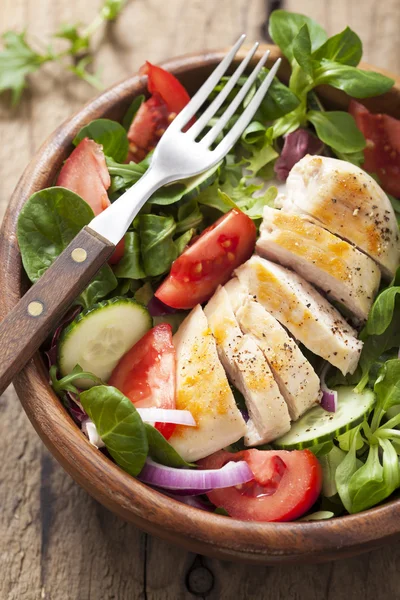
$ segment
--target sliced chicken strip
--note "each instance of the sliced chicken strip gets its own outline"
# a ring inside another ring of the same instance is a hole
[[[246,286],[252,296],[283,325],[289,330],[292,335],[314,353],[322,357],[341,370],[342,374],[353,373],[357,366],[363,343],[355,338],[356,332],[344,319],[335,308],[309,284],[296,274],[284,268],[258,256],[254,256],[238,268],[235,273],[242,284]]]
[[[245,436],[245,445],[252,446],[269,442],[280,436],[280,432],[287,432],[290,428],[290,418],[287,406],[275,381],[269,366],[261,350],[250,336],[242,334],[230,303],[228,294],[224,288],[220,287],[208,303],[204,311],[217,344],[218,354],[230,380],[244,396],[250,419],[247,424],[247,430]]]
[[[231,300],[235,305],[236,316],[241,330],[252,338],[263,352],[270,366],[279,388],[288,406],[291,419],[296,420],[313,405],[319,401],[321,396],[320,387],[320,381],[309,361],[304,357],[300,349],[294,340],[272,315],[264,309],[262,305],[252,299],[241,285],[237,278],[230,281],[225,287]],[[237,298],[241,299],[241,304],[237,303]]]
[[[169,442],[186,461],[194,461],[207,456],[237,441],[246,433],[246,424],[236,404],[224,370],[218,357],[215,340],[210,330],[202,308],[198,305],[191,312],[181,325],[173,340],[176,351],[177,373],[177,386],[176,409],[190,410],[196,422],[196,427],[177,426]]]
[[[310,222],[304,215],[289,214],[281,210],[265,207],[258,241],[256,247],[258,254],[292,269],[308,281],[320,288],[332,298],[343,304],[360,320],[366,320],[380,283],[380,270],[374,261],[351,245],[318,225]]]
[[[290,172],[286,184],[286,197],[281,202],[282,208],[288,212],[305,213],[319,222],[327,229],[352,243],[377,262],[386,277],[393,277],[400,260],[399,230],[393,209],[387,196],[373,178],[353,164],[333,158],[307,155],[296,164]]]

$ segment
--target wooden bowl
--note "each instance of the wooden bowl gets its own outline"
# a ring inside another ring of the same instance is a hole
[[[366,551],[394,539],[400,532],[400,500],[388,502],[382,506],[356,515],[317,522],[271,523],[250,523],[200,511],[173,500],[149,488],[130,476],[90,445],[67,413],[49,385],[47,372],[41,356],[38,352],[15,379],[15,387],[24,408],[33,425],[47,447],[69,474],[98,501],[124,519],[133,523],[147,532],[196,552],[219,558],[259,564],[273,564],[289,562],[320,562]],[[23,272],[15,233],[18,215],[23,205],[33,193],[52,184],[63,162],[72,150],[72,140],[81,127],[93,119],[103,117],[120,120],[134,96],[145,92],[146,84],[143,78],[135,76],[105,92],[60,126],[38,151],[23,175],[12,197],[2,227],[0,239],[0,309],[3,317],[17,302],[29,284]],[[224,50],[182,57],[165,63],[164,67],[173,71],[192,94],[222,57]],[[400,117],[400,79],[396,79],[396,87],[384,96],[371,100],[367,103],[371,108]],[[345,107],[348,101],[346,94],[325,87],[320,93],[328,106]],[[289,74],[288,63],[281,66],[281,77],[286,81]],[[271,46],[271,62],[279,56],[278,48]]]

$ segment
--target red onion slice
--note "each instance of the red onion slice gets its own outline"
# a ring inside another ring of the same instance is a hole
[[[321,373],[320,380],[321,389],[322,393],[322,397],[320,403],[323,409],[329,412],[336,412],[337,408],[338,400],[338,396],[337,391],[328,388],[325,382],[325,378],[328,370],[329,370],[330,364],[326,363]]]
[[[106,446],[100,437],[97,431],[95,423],[88,417],[81,425],[82,431],[88,438],[90,443],[98,449]]]
[[[151,423],[169,423],[190,426],[196,426],[196,422],[190,411],[186,410],[166,409],[152,407],[148,408],[138,408],[136,409],[144,422]]]
[[[189,490],[195,490],[199,493],[211,490],[239,485],[247,482],[255,478],[246,461],[230,462],[219,469],[201,470],[181,469],[169,467],[156,463],[148,458],[139,476],[140,480],[145,483],[169,490]]]

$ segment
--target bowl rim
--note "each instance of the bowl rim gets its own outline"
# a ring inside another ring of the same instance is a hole
[[[391,540],[400,534],[400,500],[394,500],[363,512],[326,521],[278,523],[245,522],[210,513],[206,513],[170,498],[150,488],[126,473],[89,443],[75,424],[49,386],[48,375],[39,351],[14,380],[16,391],[27,415],[45,444],[70,475],[97,500],[124,519],[132,522],[147,532],[200,553],[225,559],[264,564],[287,562],[319,562],[365,551]],[[70,151],[71,143],[77,131],[89,119],[98,118],[123,98],[132,98],[142,92],[147,78],[136,75],[110,88],[95,98],[59,126],[37,151],[24,172],[11,198],[2,225],[0,239],[0,312],[0,319],[15,305],[26,288],[15,231],[18,214],[23,204],[45,179],[52,180]],[[222,50],[194,53],[160,63],[165,68],[179,76],[195,68],[211,68],[226,52]],[[281,55],[275,46],[271,46],[271,61]],[[400,78],[394,77],[396,94],[400,97]],[[255,56],[256,61],[265,46]]]

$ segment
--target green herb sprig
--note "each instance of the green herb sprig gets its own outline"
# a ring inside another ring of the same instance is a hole
[[[86,27],[79,23],[62,25],[58,31],[52,35],[52,38],[61,39],[68,43],[68,48],[58,53],[50,42],[44,50],[36,49],[27,39],[26,31],[21,32],[7,31],[2,35],[4,50],[0,52],[0,94],[11,89],[11,102],[12,106],[18,105],[23,91],[28,85],[28,76],[37,71],[46,63],[58,63],[61,67],[74,74],[96,88],[101,89],[102,85],[97,74],[90,73],[89,67],[92,61],[91,50],[91,43],[94,33],[106,22],[115,20],[125,7],[127,0],[104,0],[99,12],[91,23]]]
[[[289,89],[301,102],[295,109],[278,119],[267,131],[271,141],[282,135],[289,133],[309,123],[314,126],[320,140],[330,147],[339,158],[358,164],[364,160],[361,152],[365,146],[365,138],[357,128],[353,117],[346,112],[340,111],[309,110],[309,95],[318,85],[327,84],[343,91],[355,98],[365,98],[379,95],[388,91],[394,84],[393,80],[381,74],[356,68],[362,56],[362,42],[355,32],[348,27],[340,33],[328,38],[324,29],[312,19],[302,15],[281,10],[276,10],[271,15],[269,25],[269,34],[289,61],[292,69],[289,85]]]

